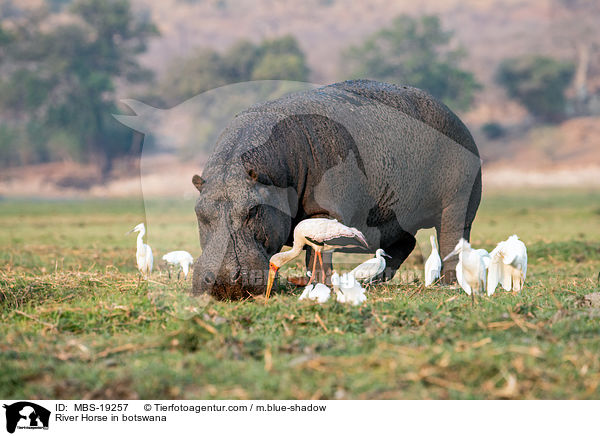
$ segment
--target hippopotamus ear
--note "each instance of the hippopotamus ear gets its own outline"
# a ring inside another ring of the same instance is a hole
[[[205,182],[199,175],[194,175],[192,178],[192,182],[193,184],[200,193]]]

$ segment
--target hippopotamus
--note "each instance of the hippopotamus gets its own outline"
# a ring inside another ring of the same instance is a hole
[[[217,139],[216,145],[201,175],[193,175],[192,182],[199,192],[195,208],[202,254],[195,260],[192,290],[196,293],[208,293],[219,299],[241,299],[264,292],[270,257],[292,242],[293,228],[303,219],[314,217],[329,217],[361,230],[373,252],[382,247],[390,256],[383,280],[390,279],[416,246],[415,234],[420,229],[435,227],[442,258],[451,252],[461,238],[469,240],[471,227],[480,203],[482,189],[480,156],[477,147],[468,129],[450,109],[425,91],[409,86],[400,86],[368,80],[352,80],[291,94],[252,106],[235,116]],[[454,280],[456,259],[444,264],[443,273],[446,281]]]

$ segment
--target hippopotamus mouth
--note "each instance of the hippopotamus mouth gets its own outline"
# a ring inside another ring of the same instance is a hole
[[[227,274],[222,269],[215,279],[209,271],[196,278],[198,286],[194,285],[192,291],[193,295],[199,295],[207,293],[218,300],[235,300],[251,298],[264,292],[267,281],[268,271],[268,259],[261,255],[257,254],[255,264],[252,269],[240,268]]]
[[[211,289],[210,293],[213,298],[220,300],[238,300],[243,299],[250,298],[257,294],[264,293],[264,289],[260,288],[250,287],[234,284],[227,285],[224,284],[220,285],[214,285]]]

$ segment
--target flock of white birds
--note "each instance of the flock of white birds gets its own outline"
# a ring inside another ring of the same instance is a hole
[[[457,282],[464,291],[474,299],[475,295],[480,295],[486,292],[488,296],[493,295],[499,283],[505,291],[521,292],[527,273],[527,250],[525,245],[516,235],[512,235],[508,239],[497,244],[496,248],[490,253],[483,249],[474,249],[465,239],[461,239],[453,251],[446,256],[445,261],[454,256],[458,255],[459,260],[456,266],[456,274]],[[425,264],[425,286],[431,286],[440,279],[442,263],[433,234],[431,238],[432,252]]]
[[[144,223],[141,223],[127,233],[138,232],[137,240],[136,259],[136,264],[141,276],[144,280],[148,280],[152,271],[154,258],[151,247],[143,242],[143,238],[146,232]],[[161,258],[167,263],[169,278],[171,277],[171,266],[178,266],[182,269],[178,271],[178,280],[182,271],[184,274],[184,278],[187,278],[190,267],[194,260],[192,255],[188,251],[179,250],[167,253]]]
[[[442,261],[438,249],[435,236],[430,237],[432,249],[431,254],[425,263],[425,286],[430,287],[439,282],[443,263],[455,255],[459,258],[456,268],[457,283],[474,301],[475,295],[480,295],[487,291],[488,296],[493,295],[499,283],[507,291],[519,292],[523,286],[527,271],[527,252],[525,244],[515,235],[502,242],[490,253],[483,249],[473,249],[465,239],[461,239],[453,251]],[[294,230],[293,249],[271,256],[266,298],[268,299],[277,272],[280,267],[294,258],[308,245],[315,250],[314,260],[309,282],[299,299],[308,299],[323,303],[329,300],[332,294],[331,289],[324,283],[311,284],[317,274],[317,258],[320,262],[321,276],[325,282],[325,274],[322,262],[322,252],[331,252],[338,248],[356,246],[368,248],[364,235],[356,229],[345,226],[336,220],[320,218],[302,220]],[[391,257],[382,249],[378,249],[373,257],[342,276],[335,272],[330,279],[337,301],[357,305],[366,300],[365,288],[360,283],[370,283],[384,271],[386,266],[385,257]]]
[[[525,244],[515,235],[499,243],[491,253],[483,249],[475,249],[464,239],[460,240],[453,251],[442,260],[439,254],[435,236],[430,237],[432,251],[425,264],[425,286],[429,287],[439,283],[441,276],[442,264],[453,256],[458,256],[458,262],[456,266],[456,277],[459,285],[474,301],[475,295],[485,294],[492,296],[499,284],[507,291],[520,292],[523,287],[527,272],[527,250]],[[364,235],[357,229],[346,226],[334,219],[320,218],[312,218],[301,221],[294,230],[294,241],[291,250],[273,255],[270,259],[266,296],[268,301],[277,272],[280,267],[300,254],[306,245],[315,251],[312,269],[308,274],[310,279],[299,299],[307,299],[323,303],[327,302],[332,296],[332,290],[325,284],[326,276],[322,260],[322,252],[332,252],[339,248],[358,247],[365,249],[369,248]],[[366,291],[362,284],[369,283],[382,274],[386,266],[385,257],[391,257],[382,249],[377,249],[374,257],[359,265],[351,271],[340,275],[335,270],[331,277],[333,293],[338,302],[359,305],[366,301]],[[153,267],[153,255],[151,247],[142,241],[146,232],[145,225],[141,223],[126,234],[138,231],[136,257],[137,266],[142,278],[148,281]],[[179,250],[167,253],[162,258],[169,267],[169,279],[171,266],[179,266],[178,279],[181,273],[187,278],[190,267],[194,260],[191,254],[186,251]],[[313,283],[319,272],[323,282]],[[317,260],[321,270],[317,272]]]

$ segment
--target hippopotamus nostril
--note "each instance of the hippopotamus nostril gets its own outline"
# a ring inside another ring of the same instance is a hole
[[[214,282],[215,278],[213,273],[210,272],[206,274],[205,275],[203,279],[206,284],[211,284]]]

